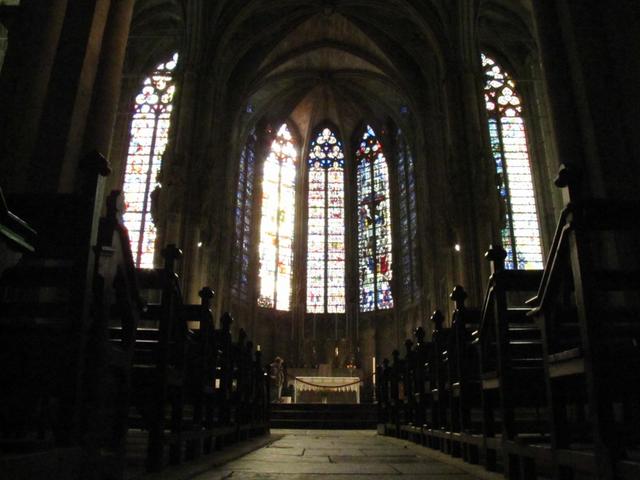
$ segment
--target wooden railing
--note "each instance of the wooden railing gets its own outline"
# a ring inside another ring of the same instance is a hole
[[[122,222],[123,207],[120,192],[113,192],[107,199],[106,215],[100,219],[96,194],[99,182],[86,180],[79,194],[15,196],[16,210],[39,229],[32,253],[26,244],[24,257],[0,276],[0,352],[3,361],[0,376],[0,450],[13,455],[0,455],[0,471],[23,478],[123,478],[126,465],[140,452],[139,444],[132,448],[132,440],[146,442],[145,464],[148,471],[159,471],[167,464],[188,461],[269,429],[267,376],[260,355],[242,331],[236,341],[231,334],[232,317],[224,314],[217,329],[211,311],[213,291],[205,286],[200,292],[200,304],[186,304],[175,269],[182,252],[172,244],[163,251],[165,263],[162,269],[141,270],[134,267],[128,233]],[[107,173],[95,158],[84,165],[95,166],[94,175]],[[54,465],[49,469],[33,470],[34,454],[38,462]]]
[[[431,341],[425,341],[423,328],[416,329],[414,342],[407,342],[404,359],[394,352],[393,364],[385,359],[378,367],[377,396],[380,422],[379,429],[390,435],[404,437],[472,463],[481,463],[489,470],[502,471],[508,479],[530,480],[540,476],[566,479],[582,477],[614,479],[640,479],[640,463],[635,452],[640,451],[640,394],[637,386],[640,368],[640,289],[637,244],[640,227],[634,218],[640,206],[601,200],[571,204],[561,216],[545,271],[508,271],[504,269],[505,251],[496,246],[486,256],[492,263],[492,273],[481,310],[466,308],[464,290],[457,285],[450,297],[457,303],[449,329],[438,312],[429,321],[435,326]],[[403,382],[410,387],[411,399],[395,394]]]

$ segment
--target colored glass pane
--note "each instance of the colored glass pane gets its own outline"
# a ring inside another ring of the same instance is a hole
[[[295,184],[297,155],[292,136],[286,124],[283,124],[278,131],[264,165],[262,184],[262,204],[259,253],[260,259],[260,293],[258,301],[259,306],[283,310],[290,310],[292,273],[295,202]]]
[[[345,257],[344,180],[344,155],[341,143],[329,128],[324,128],[318,134],[310,146],[308,162],[308,239],[307,262],[307,312],[316,313],[345,313]]]
[[[151,193],[158,185],[157,176],[161,166],[161,162],[167,143],[175,86],[172,73],[177,64],[179,54],[174,54],[171,61],[158,65],[153,75],[144,80],[142,89],[135,99],[135,105],[130,128],[130,139],[123,187],[125,204],[124,222],[129,232],[133,256],[137,267],[146,268],[153,268],[156,231],[151,215]]]
[[[257,137],[254,129],[249,135],[240,157],[236,197],[235,220],[235,237],[234,260],[235,270],[232,284],[232,288],[237,298],[245,301],[248,297],[248,274],[250,258],[250,243],[253,214],[253,196],[255,173],[255,161]]]
[[[542,250],[535,198],[521,101],[516,91],[515,81],[492,59],[483,54],[482,63],[486,77],[485,90],[485,98],[489,121],[489,131],[491,148],[499,180],[498,188],[500,197],[504,202],[506,215],[505,226],[502,232],[502,241],[507,254],[505,265],[507,269],[543,269]]]
[[[402,253],[401,265],[403,274],[400,284],[404,298],[408,302],[415,300],[419,293],[417,282],[418,275],[417,254],[417,220],[416,197],[414,165],[412,153],[401,130],[396,130],[396,146],[399,192],[400,249]]]
[[[387,163],[383,151],[382,145],[371,127],[367,126],[356,154],[357,162],[359,272],[360,288],[360,311],[370,311],[377,309],[393,308],[393,299],[391,290],[392,264],[391,222],[389,196],[389,179]]]

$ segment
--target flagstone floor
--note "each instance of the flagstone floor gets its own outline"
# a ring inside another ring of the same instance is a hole
[[[401,440],[380,436],[371,430],[272,430],[272,433],[283,435],[280,439],[231,462],[194,477],[193,480],[254,479],[275,480],[332,479],[340,480],[366,478],[377,480],[391,479],[404,480],[474,480],[479,478],[454,466],[435,460],[424,447],[417,446]]]

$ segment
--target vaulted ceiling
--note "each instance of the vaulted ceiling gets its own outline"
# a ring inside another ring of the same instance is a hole
[[[314,126],[324,119],[337,125],[343,136],[348,136],[363,119],[393,118],[408,130],[434,107],[433,103],[456,43],[456,18],[463,11],[475,8],[477,34],[481,42],[493,48],[505,50],[505,55],[513,58],[524,55],[532,46],[530,0],[377,0],[305,1],[301,0],[261,1],[220,0],[213,2],[198,0],[137,0],[126,64],[128,73],[147,71],[173,51],[181,51],[182,60],[198,65],[199,73],[211,76],[212,84],[225,89],[229,107],[236,111],[234,121],[240,132],[264,117],[276,122],[291,118],[305,140]]]

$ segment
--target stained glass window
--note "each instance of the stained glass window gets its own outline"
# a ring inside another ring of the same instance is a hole
[[[258,301],[259,306],[281,310],[289,310],[291,298],[293,248],[295,204],[295,187],[297,154],[292,136],[286,124],[283,124],[278,131],[264,165],[262,184],[262,204],[259,253],[260,257],[260,293]]]
[[[143,268],[153,268],[156,231],[150,214],[151,193],[158,184],[157,176],[161,166],[162,156],[167,145],[175,86],[173,78],[173,71],[177,64],[179,54],[175,53],[168,62],[158,65],[154,73],[144,80],[142,89],[135,99],[135,105],[130,128],[130,140],[123,187],[125,204],[124,222],[130,234],[131,246],[136,266]]]
[[[317,135],[310,148],[308,162],[308,241],[307,264],[307,312],[318,313],[345,313],[345,246],[344,237],[345,233],[344,204],[344,155],[341,143],[329,128],[324,128]]]
[[[404,297],[407,302],[411,302],[415,300],[420,292],[417,283],[418,277],[417,240],[417,216],[414,162],[412,153],[401,130],[397,129],[395,138],[398,176],[400,213],[399,217],[400,243],[402,274],[402,278],[399,283]]]
[[[521,101],[516,89],[515,83],[505,71],[492,59],[483,54],[482,63],[486,77],[485,90],[485,98],[489,121],[489,128],[491,147],[500,184],[498,188],[501,199],[505,202],[506,219],[505,227],[502,231],[502,241],[507,254],[505,264],[507,269],[543,269],[542,252],[536,206]]]
[[[390,212],[388,168],[382,145],[371,127],[367,126],[356,154],[357,166],[358,216],[359,279],[360,283],[360,311],[393,308],[393,301],[391,289],[392,267],[391,218]]]
[[[235,233],[234,264],[235,268],[232,285],[233,294],[240,300],[246,300],[248,296],[250,251],[251,230],[253,214],[253,198],[255,171],[255,164],[257,137],[254,129],[248,136],[240,157],[236,195],[235,220]]]

